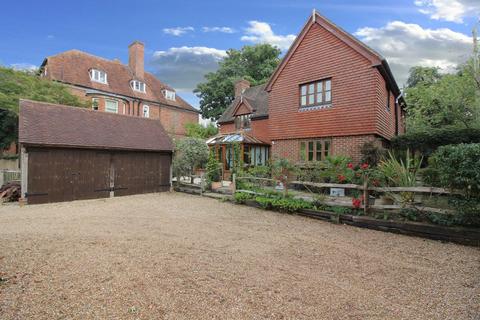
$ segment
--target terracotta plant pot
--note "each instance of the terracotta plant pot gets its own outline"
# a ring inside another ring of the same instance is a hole
[[[222,182],[212,182],[211,185],[211,189],[214,190],[218,189],[222,187]]]

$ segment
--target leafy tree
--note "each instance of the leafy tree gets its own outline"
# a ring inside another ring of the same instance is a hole
[[[200,124],[196,123],[187,123],[185,126],[186,130],[186,134],[188,137],[192,137],[204,139],[207,139],[211,137],[216,135],[218,133],[218,129],[215,125],[211,123],[206,126],[206,127]]]
[[[46,102],[62,104],[81,107],[87,107],[86,102],[81,101],[78,96],[73,95],[65,85],[45,79],[40,78],[31,72],[22,71],[18,71],[0,66],[0,109],[4,109],[0,113],[0,149],[6,148],[13,142],[17,140],[18,111],[19,99],[22,98]]]
[[[227,51],[227,57],[221,62],[217,71],[209,73],[205,76],[206,82],[200,83],[194,91],[200,99],[200,107],[203,117],[217,120],[228,106],[234,100],[234,82],[242,78],[250,81],[253,86],[262,84],[268,81],[269,78],[277,66],[279,62],[280,49],[267,44],[261,44],[253,46],[245,46],[240,50],[231,49]]]
[[[444,75],[439,77],[438,73],[435,68],[413,68],[408,82],[413,85],[408,87],[405,92],[407,107],[407,127],[408,131],[424,131],[433,128],[441,128],[446,126],[464,128],[476,127],[480,126],[479,119],[480,112],[479,99],[477,98],[478,90],[474,76],[472,64],[469,62],[459,67],[457,73]]]
[[[187,137],[187,138],[180,140],[176,142],[175,152],[175,156],[173,162],[173,170],[178,182],[180,177],[184,176],[188,176],[192,175],[195,169],[204,167],[208,160],[209,154],[209,150],[207,145],[204,140],[199,138]]]

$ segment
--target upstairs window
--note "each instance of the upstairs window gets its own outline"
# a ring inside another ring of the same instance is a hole
[[[175,101],[176,97],[176,95],[174,91],[169,90],[165,90],[164,93],[166,99],[170,100]]]
[[[246,114],[244,115],[236,116],[235,119],[235,128],[238,129],[249,129],[251,125],[251,116],[250,114]]]
[[[143,117],[145,118],[149,118],[149,107],[148,105],[144,105],[143,108]]]
[[[130,82],[131,88],[135,91],[136,91],[144,93],[146,92],[146,88],[145,83],[142,82],[137,80],[133,80]]]
[[[107,76],[106,72],[101,70],[96,69],[92,69],[89,71],[90,77],[90,79],[93,81],[105,84],[107,84]]]
[[[330,105],[332,101],[332,97],[331,78],[322,80],[306,84],[302,84],[300,87],[300,107],[312,107],[319,106]]]

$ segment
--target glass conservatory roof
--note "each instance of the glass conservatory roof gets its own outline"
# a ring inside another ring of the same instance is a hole
[[[207,140],[207,144],[209,145],[226,144],[235,143],[256,144],[260,144],[267,145],[269,144],[255,137],[249,135],[243,132],[237,132],[235,133],[223,134],[219,134]]]

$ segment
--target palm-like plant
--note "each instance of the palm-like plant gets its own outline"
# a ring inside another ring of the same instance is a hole
[[[413,187],[416,185],[417,175],[421,165],[423,158],[419,159],[411,156],[409,151],[407,149],[405,161],[404,160],[396,157],[392,152],[388,152],[388,158],[381,160],[378,167],[385,177],[389,186],[394,187]],[[400,199],[394,194],[389,194],[393,197],[403,203],[411,203],[414,199],[414,192],[400,192]]]

